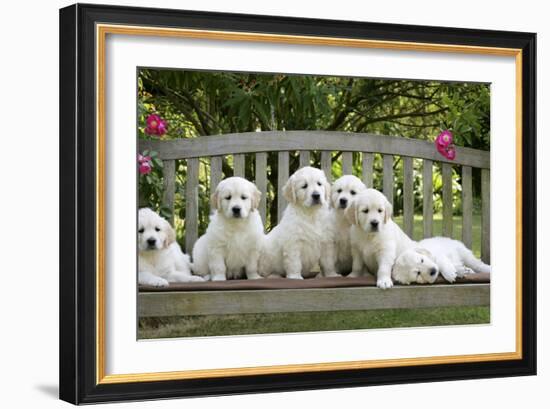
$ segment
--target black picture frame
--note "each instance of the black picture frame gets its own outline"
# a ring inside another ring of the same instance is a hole
[[[238,14],[77,4],[60,10],[60,314],[60,399],[76,404],[116,401],[316,389],[526,375],[536,375],[536,90],[536,34],[530,33],[325,20]],[[340,38],[364,39],[403,42],[510,48],[521,50],[522,56],[522,205],[522,329],[521,358],[512,360],[313,372],[138,382],[98,384],[96,278],[97,259],[96,166],[96,23],[213,30]]]

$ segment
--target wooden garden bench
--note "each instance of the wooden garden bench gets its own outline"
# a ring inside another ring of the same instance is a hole
[[[277,193],[277,222],[287,204],[280,190],[289,177],[291,153],[299,152],[299,166],[319,165],[330,180],[333,161],[340,160],[343,174],[351,174],[355,163],[361,163],[361,178],[368,187],[372,187],[375,155],[381,155],[383,166],[383,192],[393,204],[394,197],[394,157],[401,157],[403,161],[403,230],[412,238],[414,219],[414,159],[422,160],[423,218],[423,237],[431,237],[433,233],[433,192],[432,179],[434,162],[440,162],[442,175],[443,235],[452,237],[453,191],[452,166],[461,167],[462,240],[470,249],[472,245],[473,198],[472,191],[472,168],[481,168],[481,259],[490,264],[490,154],[486,151],[457,147],[455,161],[447,160],[436,151],[432,142],[405,138],[370,134],[321,131],[268,131],[206,136],[173,140],[139,140],[139,150],[154,150],[163,162],[163,207],[174,210],[176,163],[183,160],[186,168],[185,193],[185,252],[190,253],[198,235],[199,193],[199,160],[209,161],[210,176],[206,194],[210,195],[223,176],[222,168],[224,157],[232,156],[233,175],[245,177],[245,156],[254,163],[254,182],[263,194],[259,209],[262,219],[266,220],[266,194],[268,186],[268,153],[277,154],[277,183],[273,188]],[[305,280],[264,280],[174,284],[163,290],[141,287],[139,293],[139,316],[201,315],[218,314],[398,308],[413,308],[443,306],[472,306],[489,305],[490,276],[479,274],[451,285],[441,282],[431,285],[398,286],[388,291],[378,290],[371,278],[329,278]]]

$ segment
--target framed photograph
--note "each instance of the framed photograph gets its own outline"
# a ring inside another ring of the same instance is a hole
[[[526,33],[92,5],[74,5],[60,10],[60,398],[74,404],[99,402],[344,387],[536,374],[536,231],[535,76],[536,34]]]

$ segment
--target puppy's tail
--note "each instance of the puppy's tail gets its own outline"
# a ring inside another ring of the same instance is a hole
[[[479,273],[491,273],[491,267],[475,257],[471,251],[464,246],[464,247],[460,249],[460,254],[463,261],[466,266]]]

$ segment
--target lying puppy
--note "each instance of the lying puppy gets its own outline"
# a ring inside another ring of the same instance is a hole
[[[351,250],[353,261],[351,277],[356,277],[362,274],[365,265],[370,273],[376,272],[378,287],[384,289],[391,288],[393,284],[391,277],[392,267],[397,257],[406,250],[413,247],[414,243],[391,218],[392,212],[392,206],[382,193],[374,189],[367,189],[358,195],[345,212],[346,217],[352,225],[350,231]]]
[[[422,284],[426,283],[431,284],[437,279],[439,272],[439,268],[435,261],[434,257],[426,248],[416,247],[411,249],[406,250],[398,256],[392,269],[392,279],[402,284],[407,284],[415,283]]]
[[[490,266],[484,263],[473,255],[472,251],[467,248],[462,242],[445,237],[434,237],[420,241],[419,246],[427,250],[433,255],[433,259],[437,264],[442,275],[447,281],[454,282],[457,277],[462,278],[464,275],[476,272],[483,273],[490,273],[491,269]]]
[[[204,281],[203,278],[191,275],[189,256],[183,253],[180,247],[175,240],[176,238],[175,232],[167,221],[149,208],[141,208],[138,213],[138,283],[142,285],[147,285],[161,287],[168,286],[170,282],[183,282]]]
[[[210,222],[204,235],[199,238],[193,247],[193,269],[196,274],[203,276],[211,276],[212,281],[220,281],[233,278],[244,278],[245,274],[248,279],[262,278],[258,275],[258,261],[260,248],[264,234],[264,229],[260,214],[257,210],[260,202],[261,193],[254,184],[240,177],[230,177],[220,182],[211,198],[211,205],[215,212],[210,218]]]
[[[300,279],[312,276],[312,269],[319,264],[324,276],[337,276],[334,265],[334,250],[332,234],[328,229],[330,186],[322,170],[311,167],[303,167],[293,174],[282,189],[283,194],[288,203],[280,222],[266,237],[260,259],[260,274],[266,277],[270,275],[283,275],[291,279]]]
[[[350,229],[351,225],[344,213],[345,210],[355,198],[357,194],[367,189],[360,179],[352,175],[344,175],[333,183],[331,189],[331,200],[332,208],[330,212],[329,222],[333,232],[335,252],[335,264],[336,272],[340,274],[347,274],[351,272],[352,266],[352,258],[350,240]]]

